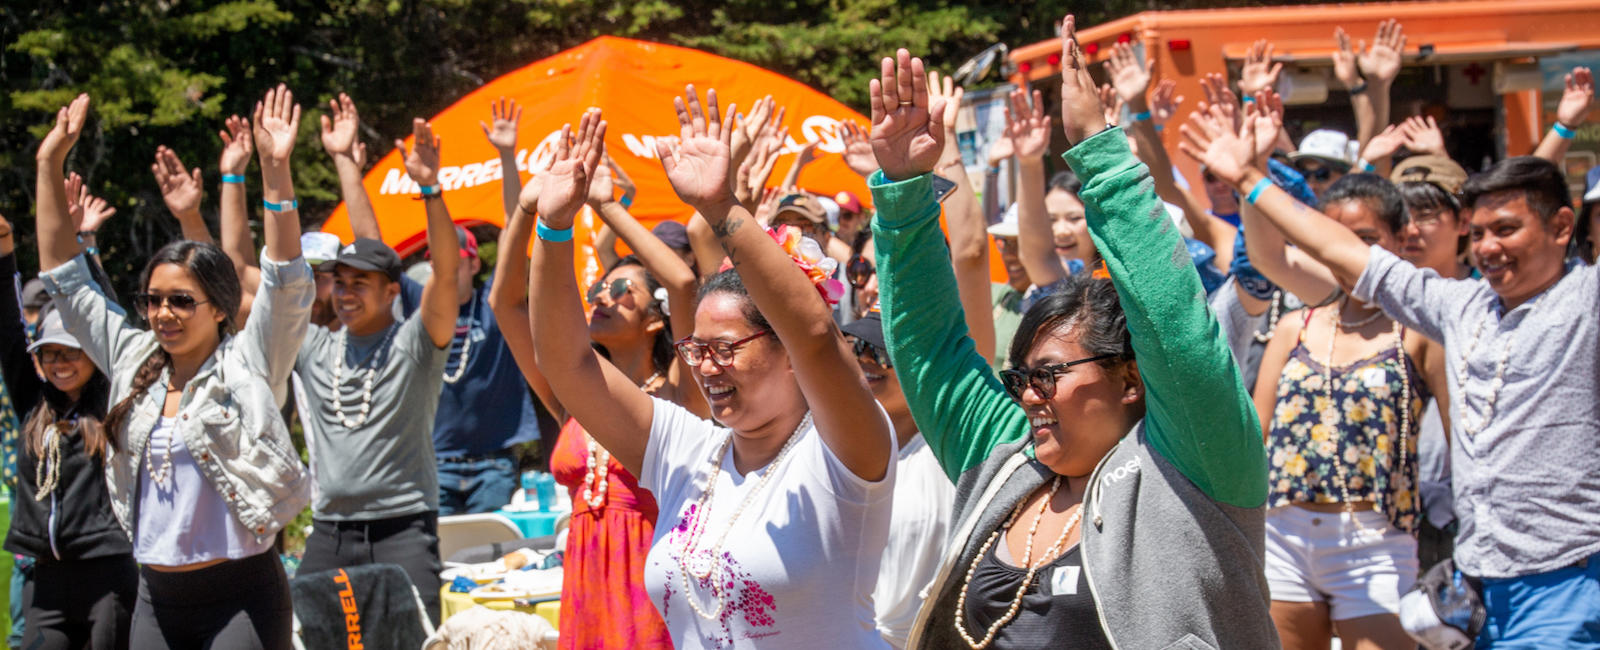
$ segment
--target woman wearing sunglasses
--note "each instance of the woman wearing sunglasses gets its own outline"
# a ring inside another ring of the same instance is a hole
[[[103,467],[111,445],[102,422],[107,406],[109,382],[84,353],[78,340],[65,330],[60,313],[49,307],[39,321],[34,340],[29,344],[15,292],[16,261],[10,224],[0,216],[0,339],[0,369],[23,423],[17,453],[17,483],[4,550],[38,558],[33,579],[23,590],[26,610],[24,648],[125,648],[138,579],[130,542],[112,514]]]
[[[872,89],[873,146],[882,170],[868,181],[879,209],[874,225],[890,353],[920,431],[956,488],[952,541],[908,640],[914,648],[1071,648],[1276,648],[1261,566],[1266,465],[1258,422],[1180,238],[1120,130],[1107,124],[1068,17],[1063,26],[1063,126],[1071,148],[1064,157],[1081,179],[1092,241],[1106,262],[1110,280],[1081,274],[1027,311],[1010,347],[1012,368],[1001,382],[967,336],[928,178],[939,150],[939,106],[928,106],[920,63],[901,50]],[[1049,122],[1036,102],[1027,121]]]
[[[599,355],[563,339],[585,328],[572,271],[571,224],[599,157],[598,144],[606,129],[596,109],[585,114],[574,151],[564,141],[537,201],[539,239],[533,249],[531,312],[539,367],[568,411],[660,502],[660,514],[645,570],[645,585],[679,650],[755,645],[763,648],[886,647],[875,629],[871,595],[886,537],[893,480],[893,444],[888,427],[814,283],[820,281],[831,299],[840,293],[816,243],[785,234],[786,252],[733,197],[729,185],[731,124],[722,124],[713,90],[704,113],[693,88],[676,104],[682,136],[677,149],[657,148],[667,175],[681,199],[704,215],[734,267],[710,278],[701,290],[692,332],[676,348],[709,399],[713,422],[639,389],[633,378]]]
[[[135,304],[150,330],[129,326],[122,310],[91,283],[66,211],[61,176],[65,156],[82,130],[90,99],[83,94],[58,113],[56,125],[43,141],[38,155],[39,241],[42,275],[66,326],[95,365],[108,370],[111,407],[104,420],[110,451],[107,470],[111,509],[132,540],[134,557],[141,565],[130,633],[132,648],[200,647],[289,648],[292,640],[292,616],[287,579],[273,546],[277,532],[307,505],[311,485],[277,409],[306,326],[314,288],[309,268],[300,255],[298,218],[288,166],[300,112],[281,85],[257,104],[254,137],[263,171],[266,243],[261,262],[262,279],[248,320],[240,330],[233,323],[242,296],[233,264],[217,246],[182,240],[161,248],[143,269]]]
[[[528,257],[508,253],[499,257],[489,302],[520,370],[548,410],[563,424],[550,454],[552,474],[571,494],[573,512],[564,552],[562,602],[582,615],[563,617],[558,641],[560,648],[672,648],[671,641],[659,612],[651,606],[644,585],[644,564],[652,541],[658,510],[654,495],[640,487],[637,477],[586,431],[537,364],[528,301]],[[609,175],[589,189],[589,203],[637,254],[623,258],[587,289],[587,343],[644,392],[703,414],[706,408],[703,396],[691,384],[686,366],[674,362],[673,331],[686,332],[693,326],[694,273],[672,249],[631,217],[615,200]],[[520,205],[508,205],[509,218],[498,250],[527,251],[534,226],[537,202],[545,180],[541,174],[512,194],[521,196]],[[505,183],[519,183],[521,179],[508,174]]]

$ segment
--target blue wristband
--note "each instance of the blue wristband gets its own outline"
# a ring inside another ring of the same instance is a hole
[[[1241,98],[1243,103],[1251,103],[1255,101],[1254,97],[1248,94],[1243,94]]]
[[[438,184],[428,186],[420,186],[419,191],[420,195],[425,197],[430,196],[439,196],[442,192],[442,186]]]
[[[1263,177],[1251,189],[1247,196],[1247,202],[1253,206],[1261,194],[1266,188],[1273,185],[1271,178]]]
[[[548,228],[540,219],[536,223],[536,231],[539,239],[550,242],[558,243],[571,241],[575,230],[571,227],[560,230]]]
[[[1134,122],[1147,121],[1152,118],[1151,112],[1147,110],[1132,114],[1130,119]]]
[[[1574,129],[1567,127],[1559,122],[1554,122],[1552,128],[1558,136],[1564,139],[1573,139],[1577,133]]]
[[[262,203],[264,208],[269,211],[277,212],[281,212],[293,210],[297,210],[298,206],[298,202],[296,198],[291,198],[284,201],[276,203],[265,200]]]
[[[221,177],[221,182],[226,183],[241,184],[245,183],[246,179],[244,175],[234,174],[223,174]]]
[[[84,246],[84,253],[90,256],[97,256],[101,253],[98,248],[93,246]]]
[[[1363,172],[1371,173],[1375,173],[1377,169],[1372,163],[1365,160],[1360,160],[1359,162]]]
[[[1154,131],[1160,132],[1164,131],[1164,125],[1158,123],[1153,126]]]
[[[625,208],[631,208],[634,199],[630,196],[624,195],[618,202]]]

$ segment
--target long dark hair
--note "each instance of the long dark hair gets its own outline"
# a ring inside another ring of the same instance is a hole
[[[741,312],[747,322],[757,330],[771,330],[770,323],[762,314],[751,297],[736,269],[731,268],[711,276],[701,287],[697,295],[697,304],[708,296],[720,293],[736,296],[740,301]]]
[[[213,244],[182,240],[167,244],[155,253],[144,268],[139,281],[140,290],[147,290],[153,270],[163,264],[174,264],[184,268],[200,286],[210,304],[225,316],[218,326],[219,339],[236,332],[236,319],[241,300],[241,287],[232,263],[219,247]],[[158,348],[143,363],[136,372],[128,394],[107,412],[103,425],[114,435],[122,426],[135,401],[159,379],[162,371],[171,365],[170,355],[163,349]]]
[[[1029,351],[1035,346],[1042,335],[1071,328],[1078,332],[1078,343],[1088,356],[1115,355],[1115,358],[1098,361],[1101,366],[1110,367],[1135,359],[1124,313],[1112,281],[1106,278],[1094,278],[1090,273],[1080,273],[1066,278],[1059,290],[1033,304],[1024,315],[1011,342],[1009,360],[1012,367],[1022,367]]]
[[[74,402],[68,394],[58,389],[47,380],[42,382],[41,397],[34,409],[27,416],[22,428],[22,442],[37,460],[44,457],[44,436],[46,431],[69,416],[75,417],[77,431],[82,437],[85,449],[94,459],[103,457],[106,449],[116,450],[115,442],[106,432],[101,416],[105,413],[109,396],[109,381],[98,367],[94,367],[92,377],[82,386],[78,400]],[[47,305],[46,310],[54,308]]]
[[[656,297],[657,290],[662,288],[661,284],[644,266],[643,262],[634,255],[629,255],[620,259],[611,269],[613,271],[622,267],[635,266],[640,268],[646,284],[645,290],[650,297],[647,313],[661,319],[663,326],[656,334],[652,342],[651,357],[655,370],[663,372],[670,368],[675,356],[673,335],[670,321],[663,307],[663,301]]]

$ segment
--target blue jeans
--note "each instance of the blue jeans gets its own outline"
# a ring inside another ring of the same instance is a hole
[[[7,632],[7,645],[12,648],[21,648],[25,627],[25,609],[24,594],[26,583],[32,581],[35,558],[13,555],[14,561],[9,587],[9,614],[12,626]]]
[[[1477,640],[1478,650],[1540,649],[1549,648],[1578,649],[1600,649],[1600,554],[1594,554],[1578,565],[1542,573],[1514,578],[1482,580],[1483,601],[1488,615],[1487,621]]]
[[[487,456],[463,459],[438,459],[437,466],[440,493],[439,516],[461,514],[492,512],[510,503],[512,495],[517,487],[517,472],[516,461],[512,451],[505,450]]]

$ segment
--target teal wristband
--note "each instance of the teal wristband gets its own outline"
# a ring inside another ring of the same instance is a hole
[[[1372,163],[1365,160],[1360,160],[1359,162],[1363,172],[1374,173],[1378,170]]]
[[[277,203],[265,200],[262,203],[264,208],[269,211],[280,212],[295,210],[298,208],[298,201],[294,197]]]
[[[555,243],[569,242],[573,239],[574,229],[571,227],[560,230],[548,228],[540,219],[536,223],[536,228],[537,236],[542,240]]]
[[[1164,131],[1164,125],[1158,123],[1153,125],[1153,129],[1158,132]]]
[[[1147,110],[1132,114],[1130,119],[1134,122],[1147,121],[1152,118],[1151,112]]]
[[[1253,206],[1261,194],[1266,188],[1272,186],[1272,181],[1268,177],[1263,177],[1251,189],[1247,196],[1247,202]]]
[[[243,184],[246,180],[244,175],[234,174],[223,174],[220,180],[224,183]]]
[[[420,186],[419,191],[420,195],[425,197],[430,196],[439,196],[442,192],[442,186],[438,184],[428,186]]]
[[[1241,98],[1243,103],[1251,103],[1255,101],[1254,97],[1248,94],[1243,94]]]
[[[1574,129],[1567,127],[1559,122],[1554,122],[1552,128],[1558,136],[1564,139],[1573,139],[1577,133]]]

